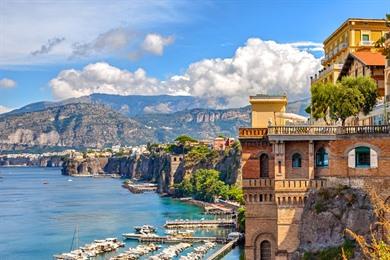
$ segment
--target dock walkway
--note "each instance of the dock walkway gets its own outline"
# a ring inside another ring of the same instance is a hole
[[[212,254],[212,255],[207,258],[207,260],[210,260],[223,259],[221,258],[231,250],[234,248],[238,241],[238,238],[236,238],[225,245],[217,251]]]
[[[148,242],[169,243],[178,243],[185,242],[190,243],[207,241],[221,243],[226,243],[228,239],[221,237],[184,237],[162,236],[154,236],[146,235],[131,233],[126,233],[122,236],[126,239],[137,240],[140,242]]]
[[[229,219],[220,219],[218,220],[188,220],[170,221],[166,221],[164,227],[168,229],[191,228],[200,228],[221,227],[233,227],[237,226],[235,220]]]

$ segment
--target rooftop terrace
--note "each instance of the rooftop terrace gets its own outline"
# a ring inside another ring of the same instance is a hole
[[[390,134],[390,125],[380,125],[358,126],[319,126],[303,125],[299,126],[296,125],[292,126],[271,126],[267,128],[239,128],[239,139],[251,139],[262,138],[266,136],[271,140],[277,140],[281,139],[286,140],[306,139],[327,140],[331,140],[336,139],[337,136],[350,135],[360,135],[364,134],[368,135],[377,134]]]

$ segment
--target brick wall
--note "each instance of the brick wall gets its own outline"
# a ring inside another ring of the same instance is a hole
[[[288,179],[292,179],[296,178],[299,179],[303,179],[308,178],[309,156],[309,142],[301,141],[303,142],[286,142],[285,145],[286,170],[286,178]],[[302,159],[302,167],[298,168],[293,168],[292,165],[292,157],[294,153],[298,153],[301,155]]]

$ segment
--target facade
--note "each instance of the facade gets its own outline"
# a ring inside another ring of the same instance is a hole
[[[349,54],[345,60],[339,75],[338,80],[345,76],[351,76],[355,77],[362,76],[369,76],[376,82],[378,89],[378,95],[381,97],[385,96],[384,72],[385,66],[386,61],[384,56],[380,52],[362,51],[358,51]]]
[[[325,53],[324,58],[321,62],[324,68],[311,78],[312,84],[319,81],[326,82],[336,82],[346,58],[347,58],[348,54],[357,51],[366,50],[374,52],[378,51],[374,46],[375,42],[378,40],[388,32],[388,28],[384,19],[371,19],[351,18],[346,21],[324,41],[324,51]]]
[[[299,235],[300,219],[308,192],[312,189],[317,189],[341,184],[359,187],[372,186],[376,188],[380,194],[386,198],[390,196],[388,188],[390,184],[390,129],[388,125],[378,126],[355,126],[341,127],[337,126],[279,125],[275,124],[259,127],[258,121],[252,121],[252,128],[241,128],[239,136],[242,147],[243,175],[243,188],[246,207],[246,230],[245,253],[246,259],[288,259],[299,245]],[[252,114],[265,118],[270,113],[269,109],[264,112],[252,102]],[[269,97],[269,102],[274,102],[281,97]],[[266,103],[263,97],[263,101],[255,100],[259,103]]]

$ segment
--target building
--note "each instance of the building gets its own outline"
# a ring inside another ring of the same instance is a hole
[[[385,77],[385,94],[386,96],[390,96],[390,59],[388,59],[386,60],[385,69],[385,73],[384,71]],[[390,32],[385,35],[385,44],[386,48],[390,48]]]
[[[216,137],[213,141],[213,149],[217,151],[223,151],[227,148],[234,144],[235,140],[234,138],[218,137]]]
[[[390,129],[388,125],[378,126],[312,126],[305,124],[286,125],[284,113],[287,98],[278,96],[255,96],[249,98],[252,105],[252,127],[239,129],[239,139],[242,145],[243,179],[243,188],[246,207],[245,254],[246,259],[275,260],[288,259],[299,245],[299,237],[300,219],[309,190],[342,184],[357,187],[373,186],[385,199],[389,197],[390,175]],[[266,104],[272,104],[271,108]]]
[[[363,50],[349,53],[345,60],[337,79],[339,80],[345,76],[351,76],[355,77],[362,76],[369,76],[376,82],[378,91],[378,95],[381,97],[385,96],[384,72],[385,66],[386,61],[384,56],[379,52],[372,52],[369,50]]]
[[[321,62],[324,68],[311,78],[312,84],[319,81],[336,83],[344,63],[348,55],[357,51],[362,51],[362,50],[375,52],[378,51],[374,46],[375,42],[378,40],[388,32],[385,19],[373,19],[349,18],[324,41],[324,57]]]

